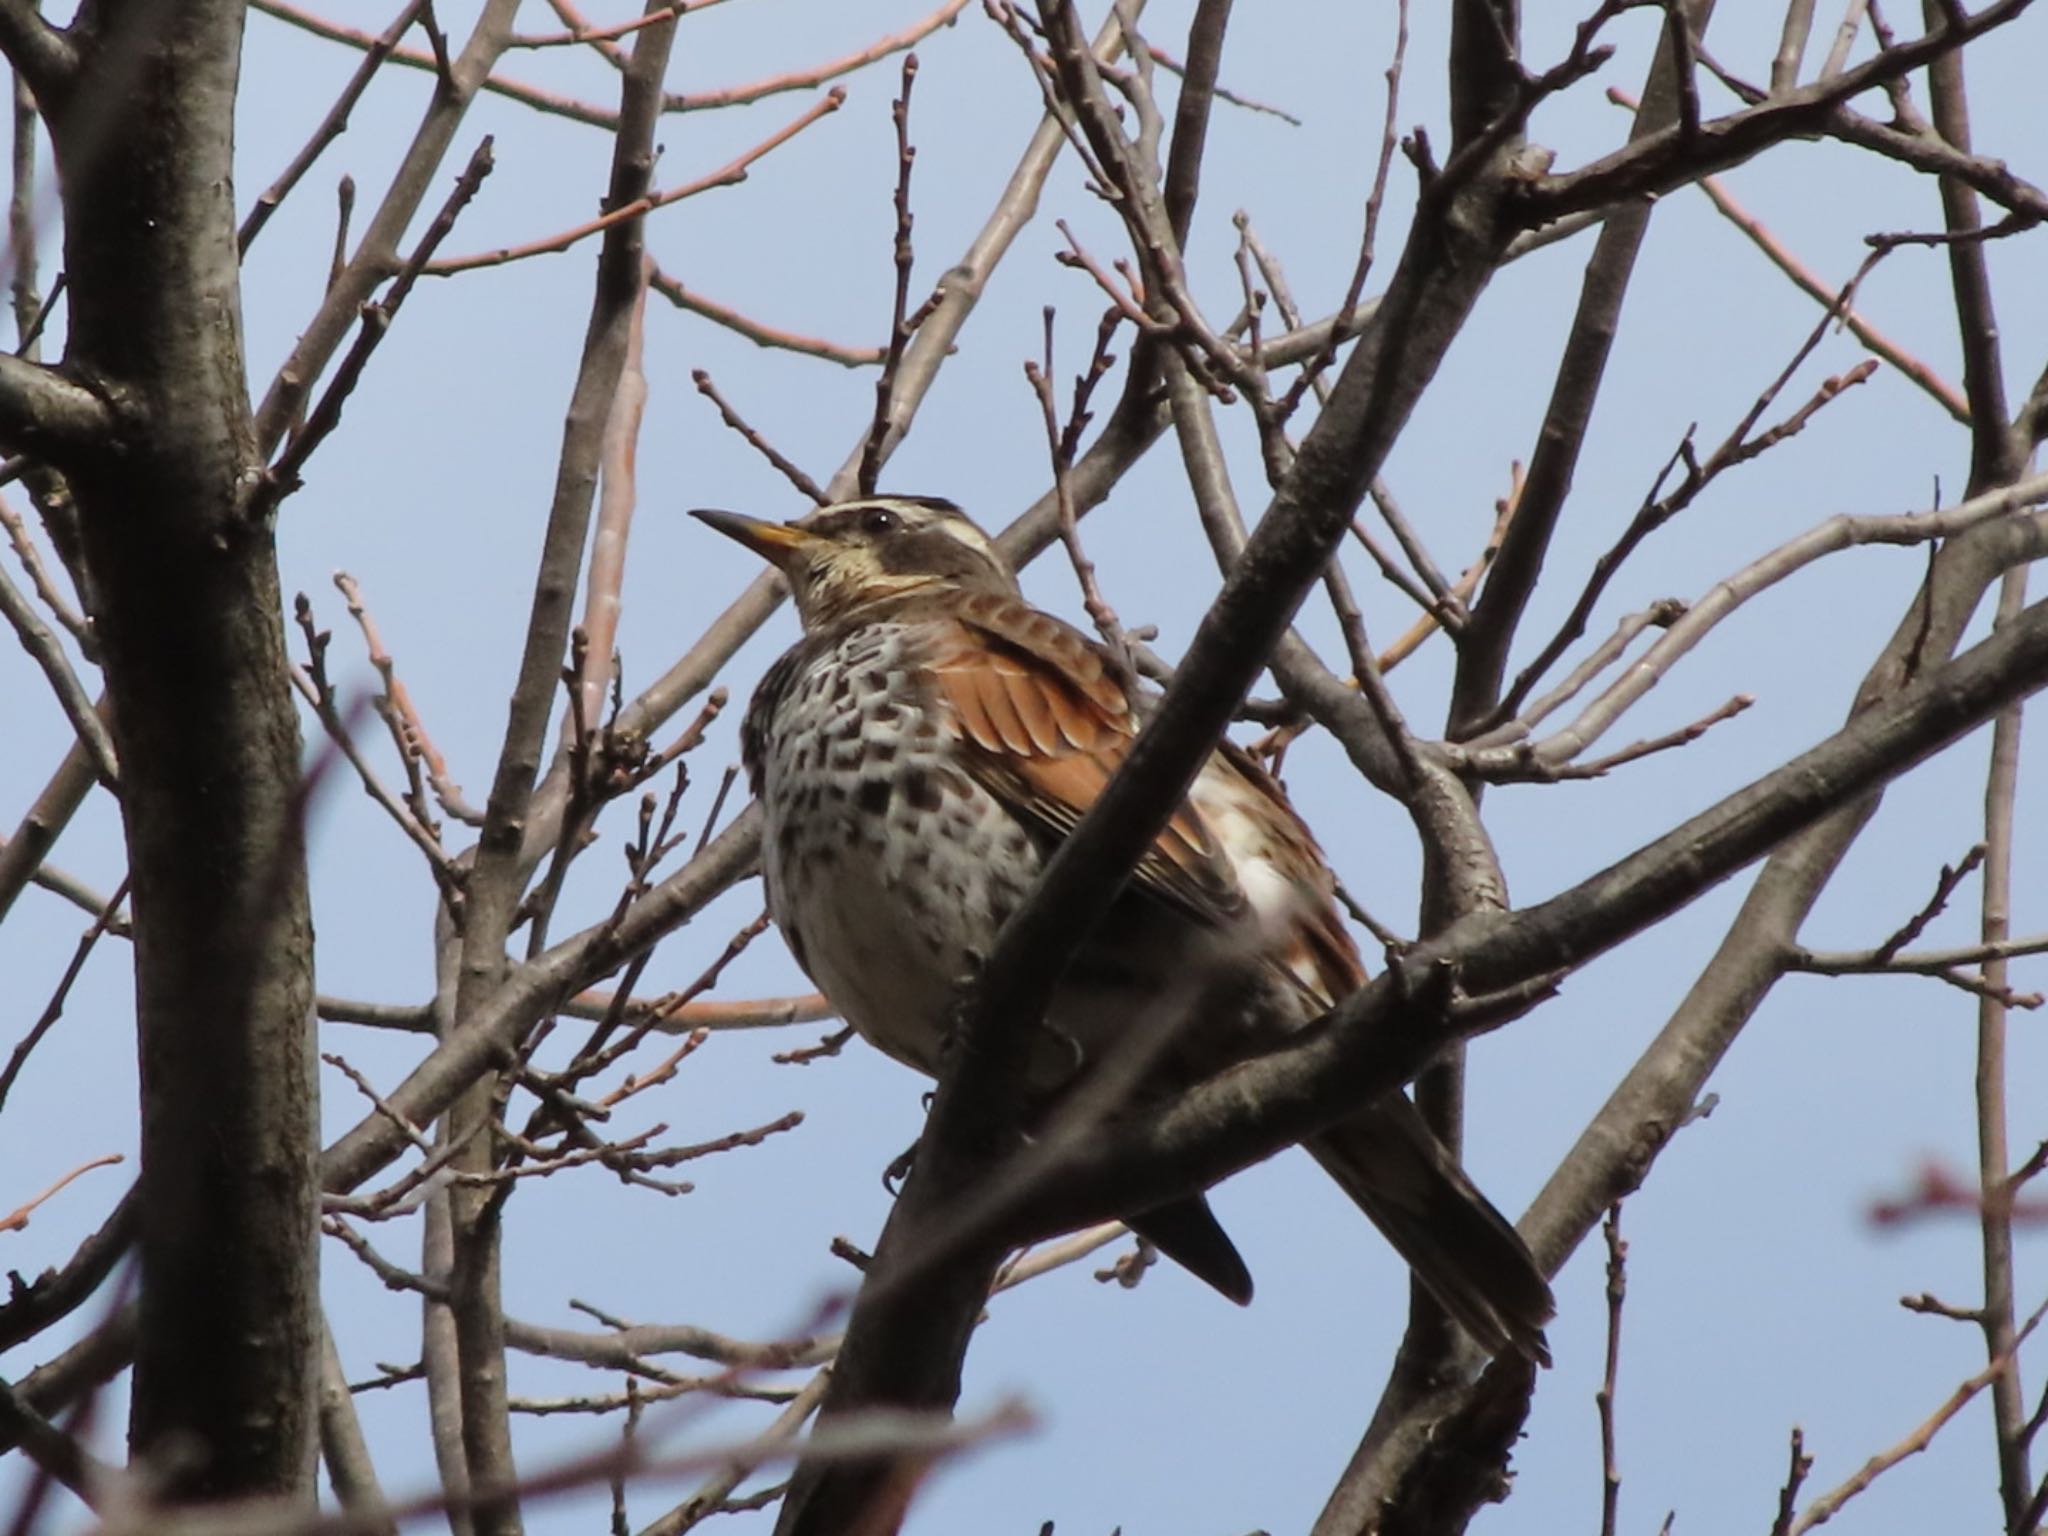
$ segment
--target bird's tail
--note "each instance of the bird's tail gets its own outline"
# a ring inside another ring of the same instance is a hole
[[[1248,1305],[1253,1293],[1253,1280],[1245,1263],[1203,1196],[1197,1194],[1125,1219],[1131,1230],[1238,1305]]]
[[[1544,1366],[1551,1364],[1543,1327],[1556,1311],[1552,1293],[1532,1254],[1512,1225],[1484,1198],[1405,1095],[1395,1094],[1308,1142],[1310,1152],[1370,1218],[1445,1309],[1492,1355],[1510,1349]]]

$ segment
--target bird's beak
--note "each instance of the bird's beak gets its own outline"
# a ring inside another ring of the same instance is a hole
[[[771,522],[717,509],[692,509],[689,515],[748,548],[780,569],[786,569],[793,555],[820,542],[820,535],[790,525]]]

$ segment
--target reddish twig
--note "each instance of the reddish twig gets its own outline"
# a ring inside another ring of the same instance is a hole
[[[506,48],[532,50],[581,45],[600,45],[614,41],[652,23],[667,21],[695,8],[689,0],[668,0],[668,3],[625,21],[605,26],[594,26],[577,20],[562,32],[542,34],[514,34],[506,40]],[[597,51],[622,63],[623,57],[600,47]],[[564,0],[551,0],[560,15],[567,8]]]
[[[121,1164],[124,1160],[123,1154],[109,1153],[92,1159],[72,1169],[44,1190],[5,1215],[0,1215],[0,1233],[19,1231],[27,1227],[33,1212],[82,1175],[98,1168]]]
[[[649,270],[648,285],[678,308],[694,313],[763,347],[785,350],[818,357],[850,368],[878,364],[886,358],[886,347],[857,348],[773,327],[687,288],[681,281],[666,274],[658,266]]]
[[[1905,1193],[1871,1202],[1866,1218],[1879,1227],[1894,1227],[1942,1212],[1982,1213],[1987,1196],[1972,1183],[1957,1176],[1941,1164],[1931,1161],[1924,1164]],[[2011,1218],[2016,1224],[2048,1224],[2048,1197],[2028,1200],[1994,1191],[1991,1197],[2009,1205]]]
[[[838,1056],[856,1032],[850,1024],[826,1035],[815,1045],[772,1054],[771,1060],[778,1064],[808,1065],[817,1060]]]
[[[749,103],[777,93],[812,88],[912,46],[940,28],[952,24],[967,0],[946,0],[923,19],[849,54],[820,65],[779,75],[743,85],[699,93],[671,93],[664,101],[664,111],[696,111]]]
[[[651,192],[573,228],[523,244],[427,263],[423,275],[441,277],[563,251],[612,227],[709,190],[745,182],[752,164],[844,104],[845,90],[836,87],[826,97],[775,132],[712,173],[674,188]]]
[[[348,572],[337,572],[333,579],[361,633],[371,665],[379,674],[382,690],[378,706],[404,761],[424,767],[428,784],[443,812],[470,826],[480,826],[484,815],[467,801],[461,786],[453,781],[447,762],[428,732],[407,687],[396,673],[394,658],[384,643],[355,579]]]
[[[610,131],[618,129],[617,112],[495,74],[483,80],[480,89],[518,102],[534,110]],[[319,37],[367,51],[378,46],[378,35],[336,23],[284,0],[251,0],[252,9]],[[389,62],[441,76],[442,66],[434,51],[393,46],[386,57]]]
[[[425,856],[451,913],[462,907],[462,878],[440,841],[438,826],[418,815],[415,808],[393,793],[371,766],[354,739],[350,720],[345,717],[325,666],[325,656],[332,634],[317,627],[310,601],[301,593],[295,597],[294,616],[309,650],[305,668],[293,667],[287,675],[313,708],[330,740],[354,769],[365,790]],[[406,764],[410,777],[414,768],[409,759]]]
[[[2017,1332],[2011,1349],[2002,1353],[1979,1372],[1961,1383],[1943,1404],[1901,1441],[1869,1459],[1857,1472],[1834,1489],[1812,1501],[1789,1527],[1788,1536],[1799,1536],[1833,1517],[1852,1499],[1866,1490],[1880,1475],[1907,1458],[1926,1449],[1937,1433],[1967,1405],[1977,1394],[2010,1369],[2017,1349],[2048,1313],[2048,1302],[2044,1302]]]

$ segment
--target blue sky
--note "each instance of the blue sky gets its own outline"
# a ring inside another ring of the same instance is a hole
[[[1619,1421],[1627,1529],[1765,1527],[1796,1422],[1827,1488],[1906,1433],[1983,1362],[1976,1331],[1899,1309],[1907,1292],[1974,1303],[1976,1231],[1966,1220],[1875,1232],[1865,1212],[1927,1158],[1973,1165],[1971,1001],[1932,981],[1789,979],[1775,991],[1713,1082],[1719,1107],[1680,1135],[1623,1218],[1632,1257]],[[1400,1264],[1304,1157],[1289,1153],[1228,1183],[1216,1201],[1260,1283],[1247,1311],[1162,1268],[1129,1293],[1068,1269],[996,1302],[969,1359],[965,1412],[1021,1394],[1041,1428],[941,1470],[911,1519],[911,1532],[1304,1531],[1369,1416],[1406,1311]],[[421,710],[473,799],[488,786],[587,311],[594,242],[419,288],[282,520],[283,577],[336,633],[329,666],[358,689],[373,686],[330,573],[357,575]],[[825,1247],[835,1233],[870,1245],[887,1210],[880,1169],[916,1135],[925,1083],[862,1047],[803,1069],[768,1062],[822,1028],[718,1036],[636,1112],[693,1141],[805,1109],[801,1131],[692,1169],[696,1192],[668,1202],[588,1170],[524,1189],[511,1206],[507,1310],[572,1327],[571,1296],[620,1315],[764,1338],[806,1323],[850,1278]],[[1874,548],[1831,558],[1751,603],[1642,702],[1605,746],[1666,732],[1747,691],[1758,705],[1696,744],[1593,783],[1494,790],[1486,814],[1519,903],[1559,890],[1828,733],[1922,574],[1922,551]],[[704,504],[791,517],[803,503],[717,419],[689,382],[699,367],[786,453],[824,480],[866,431],[873,376],[759,348],[654,300],[645,343],[650,387],[621,641],[628,692],[652,679],[754,573],[745,556],[677,513]],[[1657,208],[1566,518],[1519,655],[1550,632],[1689,424],[1714,443],[1789,359],[1818,312],[1691,190]],[[1304,121],[1218,106],[1189,262],[1212,315],[1236,309],[1231,213],[1245,208],[1313,314],[1342,296],[1377,145],[1393,8],[1283,1],[1235,17],[1223,83]],[[725,188],[656,213],[648,244],[670,274],[767,322],[859,344],[882,339],[890,292],[893,61],[851,79],[846,106]],[[1725,478],[1623,570],[1592,630],[1665,595],[1687,598],[1828,514],[1902,511],[1960,495],[1969,460],[1964,433],[1912,385],[1883,369],[1783,448]],[[1043,305],[1056,305],[1061,374],[1083,363],[1103,304],[1087,278],[1054,263],[1060,217],[1107,257],[1118,231],[1065,158],[882,484],[952,498],[999,526],[1046,487],[1043,430],[1020,364],[1039,355]],[[1497,1204],[1517,1213],[1693,979],[1741,896],[1742,879],[1570,980],[1557,1000],[1473,1049],[1469,1164]],[[1513,460],[1529,457],[1590,241],[1541,251],[1495,280],[1386,469],[1442,564],[1463,565],[1484,538]],[[966,249],[1038,118],[1037,92],[1010,43],[973,7],[917,50],[917,292]],[[412,847],[359,796],[336,789],[318,807],[312,847],[322,991],[406,1003],[431,991],[431,887]],[[25,1195],[87,1156],[134,1149],[132,1025],[124,955],[107,945],[0,1120],[0,1164]],[[258,393],[318,299],[341,172],[374,198],[425,104],[429,76],[390,68],[252,253],[244,303]],[[1808,926],[1815,947],[1866,947],[1896,929],[1980,833],[1983,734],[1895,787]],[[1560,1311],[1510,1504],[1479,1516],[1479,1532],[1596,1527],[1598,1379],[1605,1313],[1597,1242],[1558,1278]],[[1827,144],[1795,144],[1728,175],[1728,185],[1830,283],[1855,270],[1867,232],[1939,225],[1932,182]],[[1085,530],[1110,600],[1177,654],[1217,583],[1170,443],[1131,475]],[[605,136],[486,97],[461,128],[442,189],[482,132],[497,134],[497,170],[444,249],[451,254],[528,240],[592,217],[607,176]],[[670,87],[700,90],[823,60],[915,19],[919,5],[731,0],[685,22]],[[1350,889],[1385,920],[1411,928],[1419,871],[1407,819],[1312,737],[1288,759],[1289,784]],[[245,207],[317,123],[357,57],[259,15],[249,25],[237,199]],[[1841,1518],[1844,1531],[1990,1528],[1996,1515],[1988,1411],[1980,1401]],[[2035,81],[2044,23],[2032,16],[1971,56],[1977,145],[2039,181],[2047,111]],[[1629,123],[1600,90],[1639,90],[1656,25],[1650,13],[1616,23],[1617,61],[1537,116],[1531,134],[1571,166],[1616,145]],[[1959,375],[1942,257],[1904,250],[1867,283],[1865,313],[1951,378]],[[26,657],[0,657],[0,807],[25,807],[63,750],[63,722]],[[329,1295],[350,1376],[416,1358],[416,1312],[330,1244]],[[32,1022],[84,919],[32,890],[0,932],[9,1040]],[[810,103],[793,95],[664,121],[658,186],[714,168]],[[95,1173],[0,1242],[0,1265],[29,1274],[63,1259],[117,1198],[123,1173]],[[1990,248],[2013,388],[2023,391],[2048,355],[2048,306],[2016,240]],[[432,1479],[418,1393],[363,1398],[365,1422],[393,1493]],[[749,884],[662,946],[646,989],[686,983],[761,904]],[[697,759],[689,821],[736,750],[738,702],[795,629],[780,613],[725,675],[736,699]],[[1440,21],[1416,15],[1399,121],[1446,141]],[[64,838],[54,862],[108,889],[123,867],[112,806],[98,796]],[[2039,1022],[2015,1017],[2016,1152],[2048,1133]],[[1761,78],[1779,29],[1763,7],[1725,7],[1709,42],[1731,69]],[[632,812],[618,811],[570,884],[574,921],[610,907]],[[321,1043],[388,1084],[420,1054],[417,1040],[328,1025]],[[1449,665],[1439,639],[1391,679],[1417,728],[1440,726]],[[559,54],[514,56],[507,71],[603,102],[617,89],[605,65]],[[804,983],[771,937],[727,973],[727,996],[785,992]],[[601,1438],[587,1419],[520,1422],[527,1470]],[[1376,639],[1407,627],[1407,600],[1346,552]],[[1787,408],[1863,356],[1852,337],[1830,336],[1785,394]],[[515,1392],[616,1389],[577,1368],[516,1357]],[[1055,554],[1025,576],[1035,599],[1078,619],[1074,579]],[[1263,505],[1250,421],[1225,416],[1240,498]],[[1527,57],[1551,61],[1569,45],[1569,12],[1532,6]],[[1404,232],[1415,181],[1397,158],[1380,245],[1384,272]],[[2040,793],[2022,790],[2020,870],[2048,858]],[[595,1529],[595,1504],[536,1506],[535,1532]],[[330,1136],[356,1122],[362,1102],[336,1073],[323,1079]],[[1190,5],[1157,0],[1145,29],[1178,53]],[[2040,1300],[2042,1238],[2021,1238],[2019,1303]],[[764,1417],[729,1407],[681,1435],[741,1434]],[[2048,927],[2040,884],[2021,882],[2014,930]],[[370,1234],[394,1258],[417,1257],[410,1227]],[[1334,628],[1313,599],[1301,622],[1335,656]],[[12,1380],[51,1351],[39,1343],[0,1360]],[[1929,936],[1968,938],[1967,898]],[[651,1485],[634,1498],[636,1524],[670,1503]],[[335,16],[375,30],[386,18],[350,4]],[[472,8],[446,4],[441,21],[460,37]]]

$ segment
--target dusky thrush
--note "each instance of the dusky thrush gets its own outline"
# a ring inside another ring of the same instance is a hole
[[[936,498],[876,496],[823,508],[788,525],[712,510],[694,514],[779,567],[794,596],[804,635],[763,678],[742,724],[742,754],[764,813],[764,870],[769,908],[798,963],[860,1035],[898,1061],[936,1076],[957,990],[1120,763],[1140,727],[1133,697],[1093,640],[1024,601],[1011,570],[984,533],[953,504]],[[1186,799],[1060,981],[1022,1092],[1048,1102],[1139,1031],[1154,1044],[1147,1076],[1155,1097],[1278,1042],[1364,983],[1365,967],[1333,904],[1334,876],[1274,779],[1228,742],[1201,769]],[[1474,1186],[1405,1095],[1393,1092],[1307,1142],[1308,1150],[1385,1235],[1443,1306],[1490,1354],[1509,1349],[1548,1364],[1542,1330],[1555,1308],[1549,1288],[1520,1236]],[[1199,1194],[1128,1218],[1133,1230],[1240,1304],[1253,1290],[1247,1267]]]

